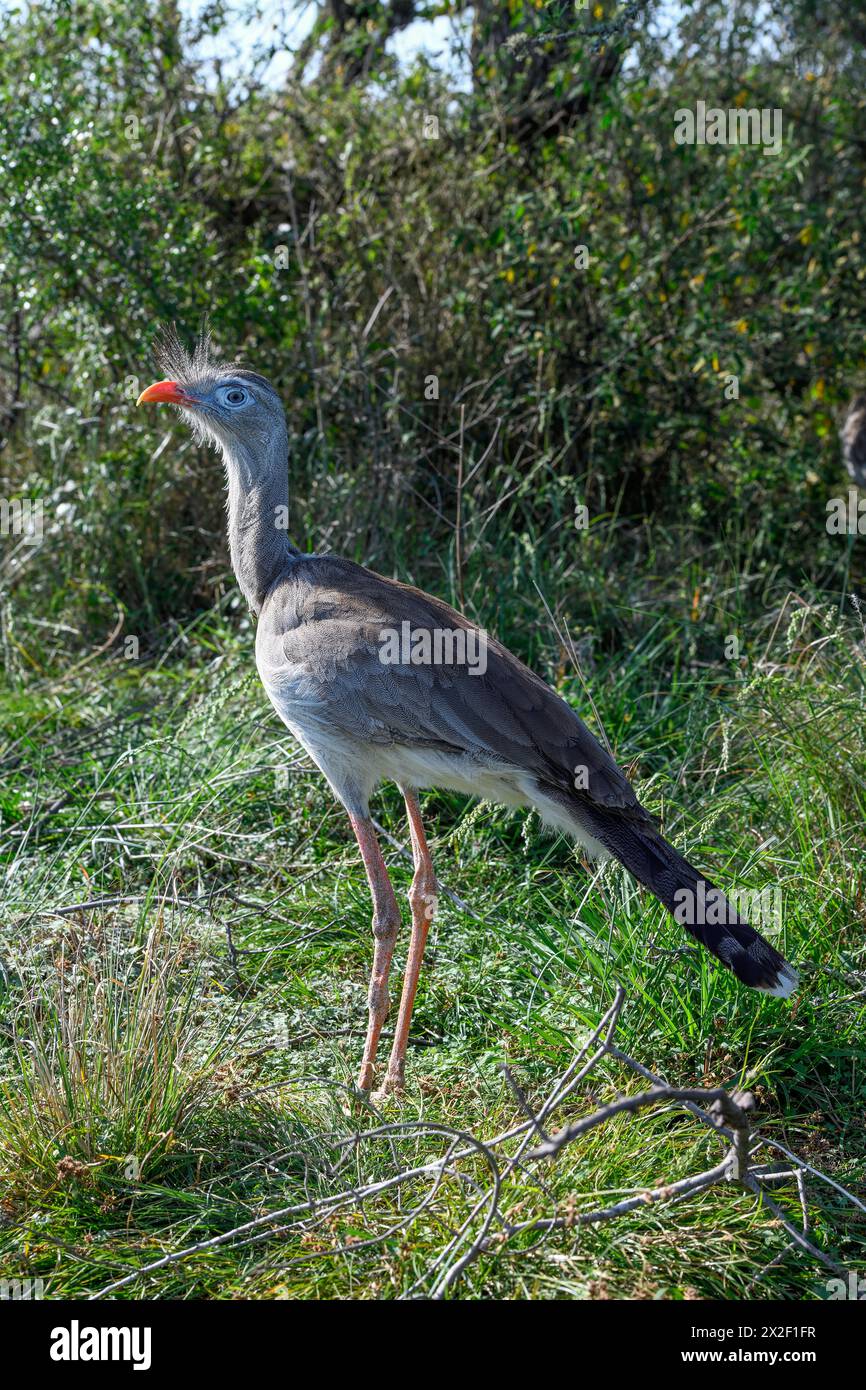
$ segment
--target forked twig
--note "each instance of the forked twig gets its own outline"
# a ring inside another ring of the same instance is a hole
[[[443,1124],[418,1119],[374,1124],[371,1128],[316,1135],[320,1153],[330,1149],[334,1161],[304,1161],[305,1199],[255,1217],[222,1233],[169,1252],[106,1284],[90,1297],[99,1300],[164,1268],[226,1245],[233,1249],[293,1235],[308,1242],[300,1253],[287,1253],[287,1267],[318,1257],[364,1258],[419,1222],[444,1225],[445,1241],[399,1297],[444,1299],[478,1257],[528,1253],[514,1239],[527,1233],[538,1235],[530,1250],[553,1233],[623,1218],[648,1207],[667,1207],[721,1184],[754,1196],[789,1237],[787,1244],[756,1276],[754,1283],[794,1251],[800,1250],[838,1275],[847,1271],[811,1239],[807,1182],[820,1181],[861,1211],[864,1204],[844,1187],[776,1142],[753,1131],[753,1096],[723,1088],[674,1087],[617,1047],[613,1039],[626,1000],[620,987],[613,1002],[541,1102],[533,1105],[506,1067],[502,1070],[523,1119],[487,1140]],[[647,1110],[676,1107],[712,1130],[725,1149],[717,1162],[702,1172],[632,1190],[610,1206],[579,1208],[580,1193],[570,1193],[563,1209],[514,1221],[504,1201],[506,1194],[516,1197],[515,1206],[526,1207],[526,1179],[548,1199],[553,1195],[541,1176],[547,1164],[597,1127],[629,1117],[634,1124]],[[620,1097],[549,1133],[549,1118],[607,1058],[622,1065],[651,1084],[644,1090]],[[376,1220],[378,1200],[391,1194],[398,1197],[399,1218],[385,1203],[380,1226],[366,1238],[308,1248],[312,1232],[331,1231],[337,1218],[362,1215],[367,1224]],[[399,1168],[399,1144],[442,1140],[445,1152],[427,1161]],[[796,1180],[801,1216],[800,1225],[766,1191],[766,1183]],[[393,1170],[380,1179],[364,1178],[365,1157],[384,1144]],[[783,1152],[791,1166],[783,1171],[755,1164],[755,1153],[766,1144]],[[320,1078],[294,1078],[276,1086],[339,1088],[350,1093],[352,1088]],[[455,1186],[468,1202],[466,1213],[455,1227],[447,1201]],[[345,1170],[357,1175],[351,1186],[328,1190]],[[402,1196],[421,1183],[424,1187],[404,1206]],[[366,1102],[358,1115],[381,1116]]]

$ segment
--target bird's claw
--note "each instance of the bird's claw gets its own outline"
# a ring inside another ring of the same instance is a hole
[[[392,1099],[396,1099],[402,1096],[404,1092],[404,1078],[387,1074],[380,1088],[375,1091],[371,1098],[375,1104],[381,1105]]]

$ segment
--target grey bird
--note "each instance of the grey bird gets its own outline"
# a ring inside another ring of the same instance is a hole
[[[841,432],[844,463],[853,482],[862,487],[866,487],[866,393],[861,393],[853,398],[848,408]]]
[[[228,531],[232,564],[240,588],[257,618],[256,661],[263,686],[279,716],[317,764],[347,812],[361,852],[373,900],[374,957],[368,1002],[368,1028],[358,1084],[365,1092],[373,1086],[379,1037],[389,1008],[388,978],[401,916],[370,816],[370,795],[383,778],[397,783],[405,800],[415,869],[409,894],[412,928],[398,1017],[382,1093],[402,1089],[410,1021],[427,934],[436,905],[437,885],[418,803],[419,787],[451,788],[509,806],[533,806],[547,825],[566,832],[592,856],[613,855],[663,903],[681,925],[747,986],[786,998],[798,984],[797,973],[663,837],[613,759],[588,730],[573,709],[518,659],[445,602],[334,555],[301,553],[288,538],[288,439],[283,405],[267,379],[236,364],[215,361],[204,335],[189,356],[173,333],[162,344],[159,361],[167,378],[145,389],[138,401],[173,403],[199,439],[215,445],[223,457],[228,487]]]

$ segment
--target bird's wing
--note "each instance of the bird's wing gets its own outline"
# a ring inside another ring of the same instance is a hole
[[[298,723],[307,718],[325,722],[361,743],[426,747],[520,768],[554,791],[643,818],[645,814],[622,771],[584,725],[573,709],[501,644],[487,637],[473,665],[383,660],[387,642],[408,629],[411,634],[446,631],[477,635],[478,630],[448,605],[416,589],[388,580],[352,563],[330,557],[311,557],[292,566],[292,574],[274,591],[262,611],[257,646],[260,671],[269,689],[281,683],[298,712]]]

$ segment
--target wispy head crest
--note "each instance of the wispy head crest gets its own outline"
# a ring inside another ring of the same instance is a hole
[[[207,320],[203,318],[192,352],[187,350],[174,323],[162,326],[158,333],[155,348],[157,362],[166,379],[174,380],[192,392],[202,392],[217,384],[221,377],[238,376],[265,388],[278,400],[278,394],[269,379],[243,366],[240,358],[223,359],[214,353],[212,338]]]
[[[284,428],[284,409],[278,391],[267,378],[241,365],[240,359],[226,360],[215,354],[207,320],[203,319],[192,350],[187,350],[174,323],[159,327],[155,345],[155,356],[164,378],[178,384],[187,393],[187,398],[172,403],[199,443],[212,444],[225,451],[229,443],[245,433],[262,429],[261,406],[270,411],[272,429]],[[213,394],[218,387],[239,383],[250,384],[258,410],[251,413],[244,412],[231,421],[226,418],[225,411]]]
[[[179,334],[176,324],[166,325],[160,329],[156,343],[156,357],[160,368],[166,377],[189,386],[206,378],[230,368],[235,364],[221,361],[213,355],[212,337],[207,320],[203,318],[192,352],[187,350]]]

